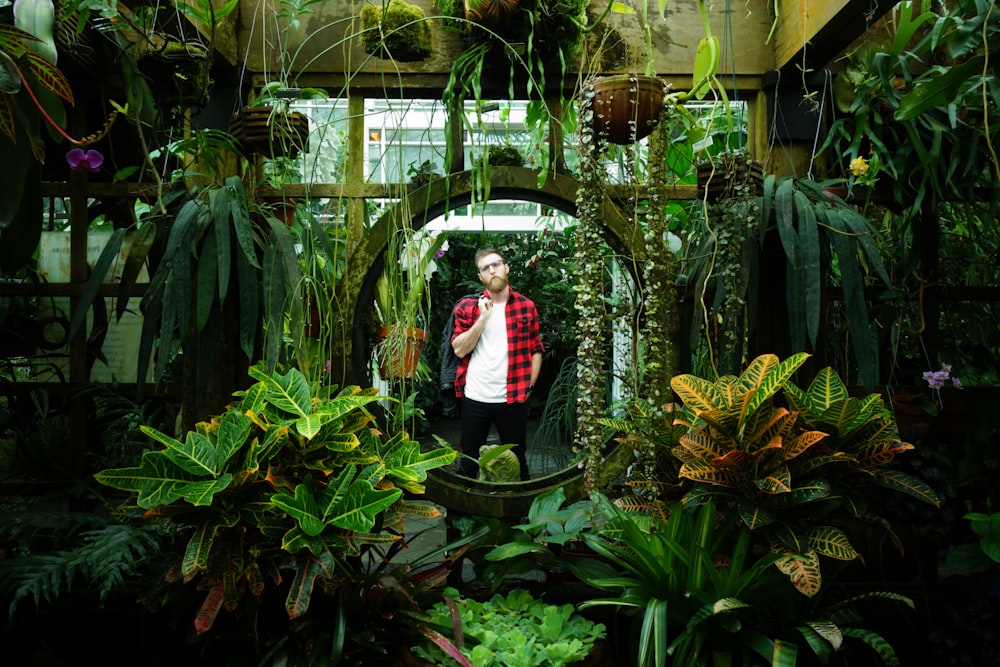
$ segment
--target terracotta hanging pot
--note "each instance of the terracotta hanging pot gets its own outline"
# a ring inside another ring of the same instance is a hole
[[[658,77],[622,74],[600,77],[589,83],[584,94],[591,96],[590,103],[593,113],[592,126],[595,134],[612,143],[619,145],[627,145],[648,136],[659,121],[666,93],[666,85]]]
[[[270,157],[286,157],[293,158],[307,145],[309,133],[309,118],[300,112],[285,112],[276,110],[270,106],[246,107],[230,118],[230,132],[240,143],[247,154],[258,154]]]
[[[380,336],[383,342],[379,352],[379,372],[382,378],[402,379],[415,377],[416,372],[423,346],[427,336],[426,332],[422,329],[410,327],[406,328],[405,337],[399,332],[395,331],[391,334],[392,340],[388,345],[384,344],[390,336],[390,329],[394,330],[398,327],[383,326],[380,330]]]

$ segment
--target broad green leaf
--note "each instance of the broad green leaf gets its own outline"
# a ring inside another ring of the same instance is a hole
[[[139,506],[147,509],[160,505],[168,504],[183,498],[196,505],[209,505],[214,494],[226,488],[231,480],[231,475],[224,475],[214,480],[205,481],[194,476],[171,461],[164,452],[147,452],[143,456],[139,467],[106,470],[95,474],[95,479],[106,486],[136,493],[138,497],[136,502]]]
[[[221,418],[217,434],[216,450],[217,465],[220,470],[237,451],[241,449],[249,435],[253,424],[251,419],[244,414],[228,410]]]
[[[790,264],[796,265],[796,250],[798,245],[796,240],[795,219],[793,205],[795,186],[795,181],[789,177],[777,183],[774,200],[776,225],[781,243],[787,259]]]
[[[187,433],[186,440],[182,442],[145,425],[141,425],[140,429],[144,434],[168,448],[163,454],[180,467],[194,475],[205,476],[216,476],[217,472],[215,447],[205,435],[192,431]]]
[[[274,506],[280,509],[296,520],[300,527],[306,535],[313,537],[318,536],[324,529],[326,525],[321,514],[320,504],[313,489],[313,483],[302,483],[297,485],[293,495],[283,490],[273,495],[271,499]]]
[[[196,269],[195,297],[196,319],[196,326],[198,331],[204,330],[209,318],[216,306],[215,296],[218,277],[218,254],[215,235],[209,233],[205,239]]]
[[[219,528],[226,525],[218,516],[201,525],[195,530],[187,544],[181,566],[182,573],[187,580],[198,571],[206,571],[214,540]]]
[[[312,403],[309,384],[301,372],[293,368],[283,375],[276,373],[268,373],[255,366],[249,370],[250,376],[264,384],[267,389],[267,400],[273,405],[286,412],[302,417],[309,415],[312,410]]]
[[[299,618],[307,612],[310,605],[311,597],[315,584],[318,579],[332,580],[336,573],[336,565],[335,560],[329,551],[324,551],[317,557],[304,559],[298,567],[286,598],[285,607],[290,619]]]
[[[253,359],[258,332],[260,328],[260,285],[258,281],[258,270],[240,254],[236,256],[237,278],[241,296],[240,313],[240,346],[247,359]],[[265,322],[266,326],[270,322]]]
[[[138,279],[142,268],[145,264],[150,250],[153,246],[157,235],[157,225],[152,223],[145,223],[138,230],[129,244],[121,279],[119,294],[116,305],[116,317],[119,321],[126,312],[134,286]]]
[[[370,531],[374,525],[378,514],[393,504],[403,494],[401,489],[375,490],[366,480],[357,480],[348,490],[346,494],[329,515],[328,520],[332,524],[345,529],[362,532]]]
[[[213,223],[212,230],[215,246],[218,250],[217,257],[217,278],[219,302],[224,304],[228,291],[233,260],[232,253],[230,231],[230,217],[229,200],[227,196],[219,196],[221,189],[212,192],[211,204]]]

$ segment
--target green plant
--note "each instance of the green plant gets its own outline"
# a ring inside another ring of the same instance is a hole
[[[566,116],[553,117],[552,110],[542,100],[546,91],[566,89],[566,78],[575,63],[587,31],[586,1],[559,2],[552,0],[516,0],[501,4],[472,0],[456,4],[451,22],[465,29],[467,46],[452,65],[442,96],[442,101],[448,113],[448,127],[456,124],[474,132],[473,122],[464,107],[467,100],[475,101],[475,108],[471,115],[481,124],[484,98],[483,82],[500,77],[508,82],[509,98],[520,97],[528,100],[535,115],[533,144],[542,145],[549,131],[549,121],[562,124],[567,120]],[[481,202],[489,199],[489,178],[485,175],[487,164],[477,165],[482,188],[476,195]],[[448,145],[444,164],[452,166],[454,151],[461,151],[461,147]],[[547,177],[550,159],[538,164],[540,181]],[[523,79],[524,93],[514,91]],[[569,106],[563,97],[561,108]],[[561,163],[561,155],[552,157]]]
[[[604,637],[604,627],[577,614],[572,604],[553,605],[537,600],[526,590],[516,589],[504,596],[497,594],[485,602],[460,597],[456,589],[446,589],[446,601],[434,605],[427,613],[429,623],[445,632],[454,629],[456,642],[467,661],[459,663],[483,667],[525,667],[542,664],[556,667],[582,660],[587,656],[596,641]],[[415,654],[435,664],[448,665],[456,656],[448,656],[438,645],[425,642],[414,647]]]
[[[447,233],[433,233],[425,229],[414,231],[405,226],[392,235],[389,243],[385,265],[376,285],[376,314],[386,331],[376,350],[377,357],[384,364],[397,364],[395,360],[404,358],[407,347],[415,336],[415,330],[425,330],[429,296],[428,284],[437,267],[436,261],[437,255],[447,250]]]
[[[777,178],[769,173],[764,179],[762,200],[760,206],[760,244],[764,242],[764,235],[774,230],[779,237],[786,260],[786,297],[792,350],[806,350],[808,345],[815,346],[821,329],[822,289],[825,281],[839,282],[859,379],[868,388],[878,385],[878,348],[867,305],[865,290],[872,274],[890,290],[892,282],[884,266],[880,232],[871,221],[829,190],[837,182],[788,177]],[[824,266],[830,267],[824,275]]]
[[[51,4],[49,8],[47,23],[43,18],[46,14],[44,5],[25,2],[23,11],[29,14],[30,20],[17,21],[31,30],[7,24],[0,24],[0,148],[10,159],[0,161],[0,176],[8,186],[0,200],[0,275],[12,275],[25,265],[36,250],[42,229],[40,222],[43,218],[40,163],[45,160],[43,132],[46,128],[79,147],[90,145],[102,139],[117,115],[117,110],[111,114],[103,130],[81,140],[74,139],[63,128],[66,124],[65,102],[74,104],[74,95],[68,79],[55,63],[54,44],[48,58],[44,57],[47,33],[51,45],[52,25]]]
[[[919,225],[921,216],[934,213],[942,202],[981,199],[972,193],[975,186],[993,187],[1000,171],[996,153],[997,127],[988,120],[990,106],[998,101],[995,70],[984,65],[989,52],[1000,44],[1000,15],[987,0],[961,0],[940,13],[928,9],[929,5],[911,2],[901,7],[891,40],[881,43],[864,43],[849,54],[849,64],[835,81],[835,98],[841,115],[831,126],[821,151],[829,150],[846,163],[859,158],[878,159],[883,174],[892,180],[889,189],[895,204],[904,211],[905,218]]]
[[[878,393],[861,398],[850,397],[845,385],[829,367],[821,371],[804,392],[789,381],[808,356],[801,352],[781,362],[775,355],[762,355],[751,362],[740,376],[724,376],[713,382],[690,375],[675,376],[670,384],[684,402],[684,416],[678,421],[685,429],[672,453],[681,463],[678,477],[695,482],[682,498],[685,505],[694,506],[710,501],[734,514],[780,557],[776,565],[789,575],[799,592],[815,596],[822,584],[819,556],[850,561],[858,556],[844,532],[833,524],[836,511],[878,522],[865,497],[873,484],[905,493],[937,507],[937,495],[923,482],[890,466],[893,457],[914,447],[900,441],[895,424]],[[774,400],[780,390],[788,408]]]
[[[5,545],[6,557],[0,560],[0,589],[9,596],[9,613],[12,619],[23,601],[32,601],[36,610],[54,604],[77,589],[88,588],[96,591],[99,602],[103,605],[112,595],[122,593],[155,569],[161,555],[169,546],[172,538],[169,534],[160,532],[155,522],[138,526],[124,525],[105,515],[92,512],[59,511],[69,498],[77,503],[94,499],[88,490],[76,488],[43,497],[33,498],[10,496],[0,506],[0,539]]]
[[[362,38],[366,52],[384,58],[390,58],[402,62],[421,60],[430,55],[432,47],[432,35],[430,23],[426,20],[424,10],[418,6],[399,0],[390,0],[386,4],[365,4],[361,10]]]
[[[590,529],[596,507],[591,500],[582,500],[566,506],[566,495],[562,486],[534,497],[525,521],[512,527],[512,538],[499,544],[483,557],[491,563],[484,569],[484,578],[491,583],[494,590],[509,576],[537,570],[548,573],[556,573],[596,567],[586,552],[578,555],[576,550],[581,546],[583,532]]]
[[[1000,563],[1000,512],[969,512],[962,517],[969,522],[969,526],[979,539],[975,542],[958,545],[949,550],[946,560],[948,565],[963,573],[970,574],[996,572]]]
[[[150,427],[142,430],[164,448],[144,453],[140,466],[99,471],[94,477],[103,484],[128,492],[131,496],[121,509],[126,516],[135,514],[127,508],[136,506],[142,516],[166,522],[187,539],[183,552],[176,555],[171,582],[205,592],[193,624],[198,633],[209,633],[222,610],[251,614],[272,595],[285,595],[281,604],[291,621],[303,617],[319,592],[335,596],[338,589],[358,580],[350,560],[377,545],[399,541],[405,514],[433,512],[406,499],[403,492],[421,494],[428,470],[449,464],[457,455],[450,449],[424,451],[403,432],[385,436],[377,430],[366,406],[379,398],[375,390],[350,387],[339,389],[308,381],[299,371],[269,372],[259,364],[249,370],[256,383],[236,395],[236,400],[224,413],[186,433],[183,442]]]
[[[624,511],[602,495],[598,503],[607,522],[596,531],[583,534],[584,543],[610,563],[616,572],[610,576],[588,576],[583,579],[592,586],[621,593],[620,597],[588,600],[581,607],[609,605],[637,610],[641,615],[635,665],[664,665],[707,665],[723,656],[736,660],[741,653],[746,661],[755,654],[772,664],[784,664],[795,649],[777,641],[772,615],[793,601],[793,590],[771,566],[779,558],[773,553],[753,559],[750,529],[738,526],[732,514],[720,521],[711,502],[690,510],[674,504],[666,516]]]

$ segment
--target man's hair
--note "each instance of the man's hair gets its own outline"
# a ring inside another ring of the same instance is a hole
[[[484,257],[491,254],[495,254],[501,257],[501,260],[505,263],[507,263],[502,253],[497,250],[493,248],[482,248],[477,251],[474,258],[474,262],[478,271],[480,260]]]

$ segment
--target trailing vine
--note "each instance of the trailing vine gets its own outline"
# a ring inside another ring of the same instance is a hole
[[[717,375],[738,374],[746,358],[747,352],[751,295],[750,290],[755,282],[752,278],[760,218],[759,187],[759,174],[751,157],[743,152],[719,155],[712,167],[711,182],[722,183],[716,190],[707,192],[705,229],[708,264],[701,279],[703,286],[715,286],[711,306],[703,304],[704,341],[709,348],[713,369]]]
[[[645,346],[645,360],[641,382],[641,395],[658,408],[671,401],[670,381],[677,370],[677,357],[674,343],[678,328],[678,310],[675,284],[677,273],[677,258],[669,248],[666,207],[668,202],[667,192],[666,134],[669,126],[670,107],[665,107],[649,142],[648,165],[649,204],[647,214],[645,239],[646,259],[643,269],[643,306],[645,314],[640,331],[640,340]]]
[[[574,451],[582,454],[585,488],[591,492],[597,490],[599,483],[598,478],[603,458],[604,428],[600,421],[604,416],[608,337],[605,316],[603,239],[600,213],[604,195],[604,176],[600,160],[602,142],[592,129],[592,96],[584,95],[580,104],[580,186],[577,193],[578,225],[574,237],[574,257],[577,269],[577,278],[575,307],[578,313],[579,344],[578,351],[578,396],[577,400],[578,422]]]

